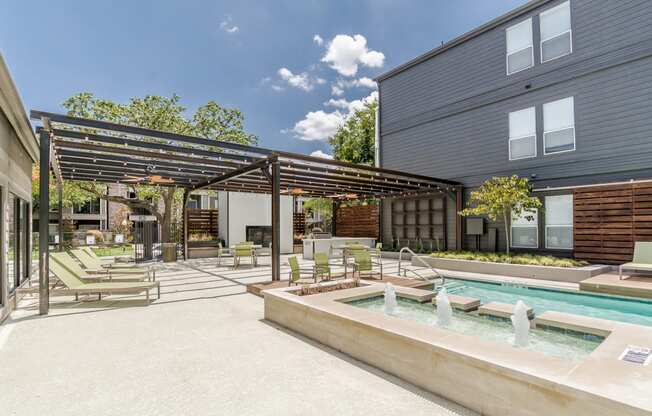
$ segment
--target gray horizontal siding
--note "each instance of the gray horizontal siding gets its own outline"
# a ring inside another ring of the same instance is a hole
[[[505,28],[554,6],[562,1],[553,1],[511,21],[391,77],[381,82],[381,127],[383,131],[414,116],[442,107],[454,102],[490,92],[494,89],[522,83],[527,80],[547,72],[602,53],[615,50],[651,38],[652,29],[649,23],[652,18],[652,6],[649,0],[571,0],[573,39],[573,53],[568,56],[536,66],[508,77],[505,72]],[[538,26],[535,19],[534,31],[535,45],[535,62],[538,62]]]
[[[645,58],[530,92],[464,112],[424,123],[389,134],[382,134],[381,146],[383,167],[406,170],[416,173],[458,180],[469,186],[474,186],[490,175],[516,173],[529,176],[536,173],[538,182],[558,178],[650,168],[652,164],[652,58]],[[576,151],[562,154],[543,156],[542,125],[538,125],[538,158],[518,161],[508,161],[508,112],[536,105],[539,112],[543,103],[573,95],[575,99]]]

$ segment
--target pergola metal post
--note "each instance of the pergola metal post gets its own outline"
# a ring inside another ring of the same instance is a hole
[[[63,200],[62,202],[63,196],[63,183],[57,180],[58,207],[58,234],[59,240],[58,251],[63,251],[64,249],[63,243],[64,239],[63,220]]]
[[[337,216],[337,212],[339,208],[340,204],[338,200],[333,200],[332,205],[332,211],[331,218],[332,216],[331,223],[331,233],[333,236],[337,236],[337,220],[336,222]]]
[[[183,192],[182,203],[182,207],[183,229],[183,234],[184,256],[184,260],[188,260],[188,231],[187,208],[187,202],[191,191],[185,188]]]
[[[462,217],[458,214],[463,208],[463,190],[462,186],[457,186],[455,191],[456,201],[456,213],[455,217],[456,225],[456,250],[463,250],[463,226]]]
[[[280,189],[280,177],[281,171],[280,162],[274,159],[271,163],[272,188],[271,197],[271,209],[272,217],[271,221],[272,225],[272,248],[271,253],[272,257],[271,261],[272,265],[272,280],[276,281],[280,280]]]
[[[49,182],[50,160],[50,137],[48,131],[44,130],[40,132],[40,156],[39,165],[40,169],[39,182],[39,314],[44,315],[48,314],[49,308],[49,248],[48,244],[49,222]]]

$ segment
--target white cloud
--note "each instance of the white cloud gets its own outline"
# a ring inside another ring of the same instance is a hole
[[[323,140],[327,139],[336,133],[339,127],[343,124],[345,117],[338,111],[327,113],[321,110],[307,113],[304,119],[297,122],[292,130],[297,138],[308,141]]]
[[[284,88],[281,86],[274,84],[272,84],[271,87],[273,90],[279,92],[284,91]]]
[[[313,42],[320,46],[323,45],[324,41],[322,37],[318,34],[315,34],[313,38]]]
[[[281,78],[283,80],[293,87],[301,89],[305,91],[311,91],[317,83],[320,85],[326,83],[326,80],[322,78],[314,78],[310,76],[307,72],[304,72],[297,74],[292,73],[288,68],[283,67],[278,70],[278,74]]]
[[[286,129],[281,132],[286,133],[293,132],[296,138],[309,141],[322,140],[326,140],[337,132],[338,128],[344,124],[349,117],[362,108],[368,103],[378,99],[378,92],[374,91],[366,97],[349,102],[344,99],[331,99],[323,104],[326,106],[337,108],[337,110],[329,113],[321,110],[310,112],[306,115],[304,119],[297,122],[291,130]]]
[[[334,99],[330,99],[324,103],[325,106],[348,110],[349,106],[349,102],[345,99],[342,98],[338,99]]]
[[[344,90],[340,87],[339,86],[334,84],[334,85],[331,86],[331,94],[335,96],[341,96],[344,94]]]
[[[381,67],[384,62],[384,54],[378,51],[370,50],[367,47],[367,41],[365,37],[359,34],[353,36],[338,34],[329,42],[327,51],[321,61],[327,63],[340,74],[344,76],[354,76],[358,72],[358,63],[368,67]]]
[[[326,153],[320,150],[316,150],[311,153],[310,156],[317,157],[319,157],[327,159],[333,159],[333,155],[329,154]]]
[[[362,77],[355,81],[357,87],[363,87],[371,89],[376,89],[377,85],[375,81],[370,78],[366,77]]]
[[[220,29],[229,34],[234,34],[238,32],[239,31],[239,27],[233,24],[231,16],[227,16],[220,24]]]
[[[377,87],[376,83],[371,78],[365,77],[360,78],[351,80],[339,79],[331,85],[331,94],[335,96],[341,96],[344,94],[344,90],[349,88],[356,87],[363,88],[376,89]]]
[[[348,111],[345,117],[346,118],[350,117],[354,112],[363,109],[365,105],[369,103],[378,99],[378,92],[374,90],[371,94],[364,98],[351,101],[346,101],[348,100],[342,98],[338,99],[330,99],[323,104],[326,106]]]

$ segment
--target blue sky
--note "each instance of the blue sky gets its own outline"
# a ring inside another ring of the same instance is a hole
[[[373,99],[367,78],[371,78],[526,2],[522,0],[424,0],[290,1],[126,0],[104,1],[72,0],[5,0],[2,7],[3,23],[0,27],[0,49],[11,71],[27,110],[36,109],[61,112],[60,102],[75,93],[89,91],[100,97],[123,102],[134,96],[179,94],[190,111],[211,99],[225,106],[241,108],[245,116],[246,129],[259,136],[262,146],[306,153],[331,150],[323,138],[365,99]]]

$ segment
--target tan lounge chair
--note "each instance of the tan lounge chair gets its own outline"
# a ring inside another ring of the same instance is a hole
[[[121,274],[115,273],[109,270],[104,273],[93,273],[84,269],[75,261],[71,255],[65,252],[57,252],[55,253],[50,253],[50,258],[62,265],[78,278],[83,281],[88,282],[95,282],[103,280],[129,282],[139,282],[149,278],[148,273],[132,274]]]
[[[86,283],[73,274],[69,269],[65,267],[50,254],[50,258],[49,269],[70,292],[75,295],[75,299],[78,300],[78,294],[98,294],[98,300],[102,300],[102,294],[139,294],[145,292],[146,300],[150,301],[150,290],[157,289],[157,299],[160,299],[160,287],[159,282],[110,282]],[[66,254],[64,253],[55,253],[58,254]]]
[[[91,257],[95,259],[99,262],[104,266],[107,267],[124,268],[135,267],[135,263],[133,261],[117,262],[116,259],[120,258],[124,259],[129,258],[133,260],[133,257],[128,255],[123,255],[115,256],[112,258],[105,258],[98,256],[92,248],[88,246],[84,246],[79,249],[85,252]]]
[[[87,272],[92,274],[99,273],[107,273],[117,275],[129,275],[133,274],[138,275],[147,275],[149,280],[155,280],[154,271],[149,269],[130,266],[128,267],[112,267],[103,265],[98,257],[91,257],[86,250],[78,249],[74,249],[69,252],[80,262]],[[150,274],[152,278],[150,279]]]
[[[652,242],[635,242],[633,258],[632,262],[626,263],[619,266],[619,276],[620,280],[623,280],[623,270],[636,270],[652,272]]]

